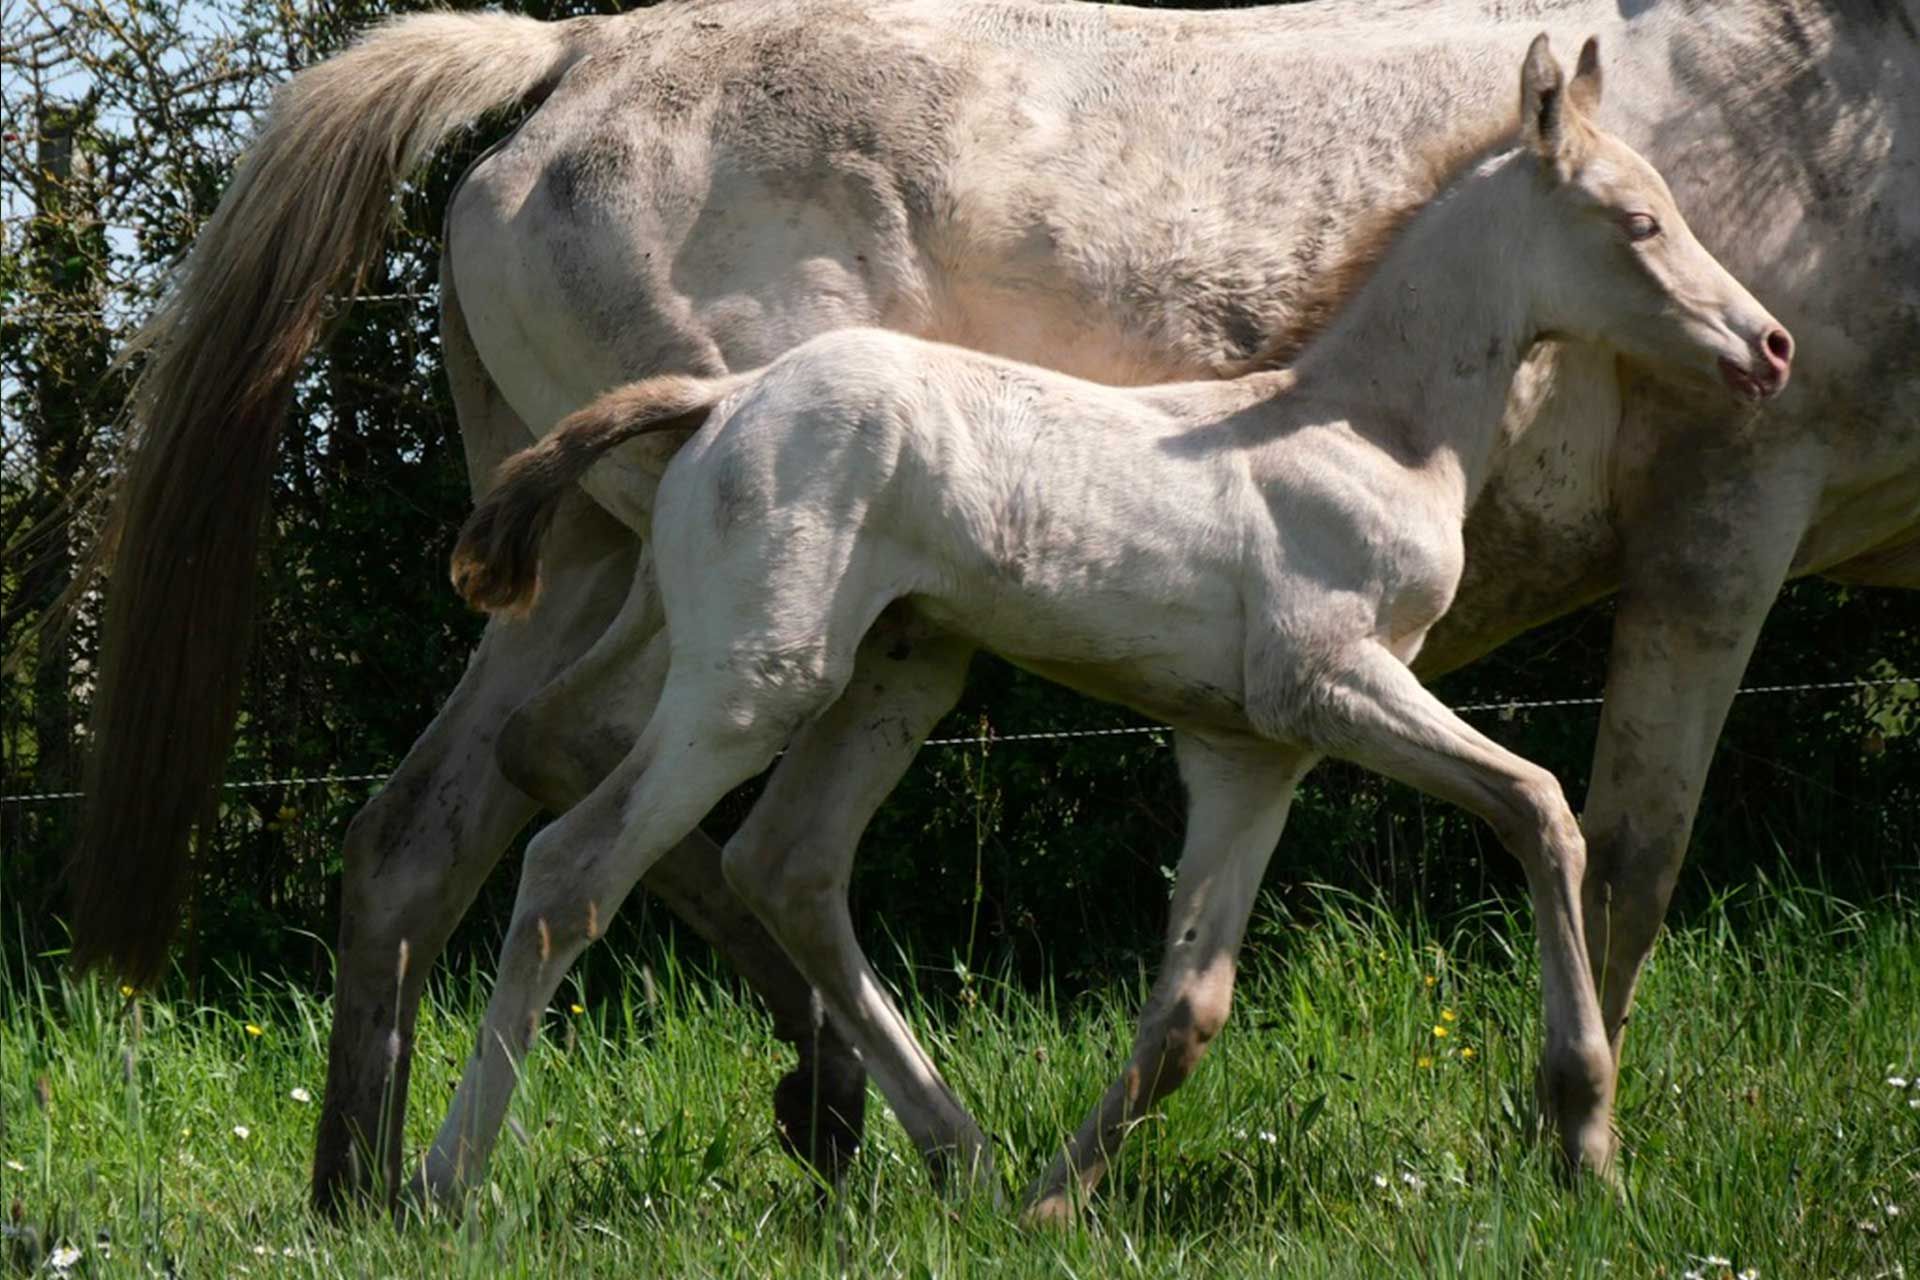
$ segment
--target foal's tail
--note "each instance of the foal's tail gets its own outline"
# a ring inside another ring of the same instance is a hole
[[[705,422],[715,404],[744,378],[737,376],[708,380],[679,376],[664,376],[629,384],[606,393],[558,423],[540,442],[510,457],[497,471],[493,485],[466,522],[451,560],[451,577],[456,590],[474,609],[522,616],[531,606],[539,591],[538,552],[561,501],[591,466],[609,450],[644,434],[675,432],[681,436],[656,453],[652,481],[655,487],[674,451]],[[651,506],[651,493],[638,496]]]
[[[444,138],[488,112],[546,93],[594,43],[595,22],[549,24],[498,14],[429,14],[393,21],[286,84],[166,298],[127,350],[148,356],[130,402],[135,442],[96,561],[112,560],[81,835],[72,860],[75,962],[108,965],[133,982],[149,982],[160,973],[187,881],[189,836],[212,813],[212,791],[230,744],[249,632],[258,545],[266,515],[277,439],[298,368],[329,325],[332,293],[353,290],[379,257],[395,189]]]

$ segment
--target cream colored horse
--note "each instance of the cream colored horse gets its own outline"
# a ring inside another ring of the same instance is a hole
[[[1540,26],[1606,41],[1614,88],[1601,122],[1667,170],[1704,243],[1770,300],[1801,340],[1807,369],[1766,414],[1616,378],[1611,360],[1548,350],[1520,375],[1503,448],[1468,521],[1466,577],[1417,664],[1425,674],[1456,666],[1538,621],[1620,591],[1586,826],[1591,958],[1616,1056],[1638,972],[1661,922],[1721,720],[1771,600],[1786,576],[1823,571],[1863,583],[1920,584],[1920,14],[1911,0],[1420,0],[1333,0],[1224,14],[966,0],[706,0],[550,25],[502,15],[425,15],[390,25],[290,82],[144,342],[153,347],[136,406],[144,437],[120,511],[125,546],[111,585],[76,923],[80,953],[147,975],[161,965],[185,871],[186,835],[220,770],[244,648],[254,559],[281,406],[333,303],[378,256],[393,190],[448,132],[492,109],[539,103],[512,137],[477,163],[452,202],[442,278],[444,353],[476,487],[499,461],[606,386],[637,377],[753,368],[830,327],[871,323],[963,343],[1113,383],[1219,376],[1293,349],[1324,315],[1324,285],[1375,235],[1375,214],[1431,192],[1430,142],[1504,126],[1512,100],[1494,86]],[[602,636],[634,581],[634,537],[582,495],[565,508],[547,547],[547,585],[531,626],[491,626],[447,706],[347,834],[335,1017],[314,1171],[318,1201],[397,1170],[415,1011],[435,955],[512,837],[540,806],[561,810],[592,787],[638,733],[620,689],[634,665]],[[739,964],[804,1058],[775,1102],[785,1128],[830,1175],[858,1138],[860,1064],[813,1016],[806,986],[720,878],[713,843],[693,835],[644,881]]]
[[[1657,172],[1586,119],[1601,85],[1594,44],[1568,84],[1540,36],[1521,69],[1520,136],[1469,165],[1397,239],[1367,283],[1289,370],[1130,391],[880,330],[848,328],[811,341],[756,374],[643,382],[602,397],[508,465],[462,537],[454,577],[476,603],[517,609],[533,594],[530,547],[598,457],[643,433],[698,431],[659,480],[659,449],[607,466],[592,482],[650,542],[666,623],[635,628],[661,689],[639,741],[602,784],[532,842],[478,1046],[425,1166],[430,1189],[454,1201],[483,1171],[532,1031],[570,965],[653,862],[684,839],[719,799],[789,750],[725,859],[726,874],[812,981],[928,1161],[995,1188],[990,1144],[935,1069],[858,948],[845,893],[859,833],[957,695],[975,647],[1171,723],[1190,808],[1163,963],[1129,1063],[1035,1192],[1038,1213],[1064,1214],[1074,1182],[1090,1190],[1126,1132],[1187,1077],[1228,1016],[1236,955],[1261,877],[1302,774],[1327,754],[1359,762],[1480,814],[1524,865],[1541,936],[1547,1104],[1573,1166],[1610,1166],[1612,1059],[1581,924],[1586,845],[1553,777],[1476,732],[1425,690],[1407,667],[1455,595],[1464,562],[1463,521],[1490,472],[1511,382],[1534,347],[1548,338],[1603,344],[1662,374],[1759,400],[1785,388],[1793,343],[1784,330],[1695,240]]]

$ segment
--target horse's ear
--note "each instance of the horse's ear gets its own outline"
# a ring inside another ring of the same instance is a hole
[[[1567,90],[1567,98],[1580,113],[1590,117],[1597,112],[1601,101],[1603,82],[1599,58],[1598,40],[1596,36],[1587,38],[1582,47],[1574,74]]]
[[[1563,71],[1551,53],[1548,36],[1542,32],[1530,45],[1521,73],[1520,120],[1523,139],[1557,168],[1564,158],[1569,138],[1566,116],[1566,89]]]

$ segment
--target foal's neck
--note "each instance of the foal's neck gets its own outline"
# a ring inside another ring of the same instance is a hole
[[[1535,337],[1529,306],[1525,220],[1514,211],[1529,176],[1514,157],[1483,164],[1448,188],[1399,235],[1356,295],[1293,366],[1295,394],[1305,393],[1316,409],[1332,405],[1359,431],[1402,460],[1455,478],[1467,505],[1475,498],[1490,468],[1512,382]]]

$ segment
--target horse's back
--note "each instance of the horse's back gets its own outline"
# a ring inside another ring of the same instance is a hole
[[[463,297],[494,302],[469,308],[477,346],[530,421],[546,421],[611,382],[660,371],[754,367],[824,329],[866,323],[936,336],[1115,383],[1215,374],[1254,359],[1312,298],[1314,277],[1340,255],[1345,222],[1369,206],[1399,202],[1411,163],[1454,118],[1505,119],[1510,91],[1493,53],[1524,36],[1500,26],[1479,43],[1447,45],[1445,24],[1373,24],[1359,40],[1326,29],[1366,10],[1342,5],[1243,16],[1142,13],[1079,5],[894,3],[864,9],[831,0],[650,9],[605,22],[599,41],[510,140],[475,166],[448,219],[452,264]]]

